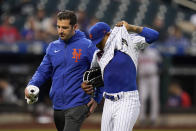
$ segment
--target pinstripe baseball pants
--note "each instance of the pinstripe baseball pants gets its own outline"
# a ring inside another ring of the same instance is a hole
[[[138,90],[135,91],[123,92],[120,93],[120,99],[115,101],[113,101],[109,99],[105,99],[105,100],[102,117],[101,127],[101,131],[132,131],[132,129],[139,115],[140,106]],[[114,93],[117,94],[119,93]]]

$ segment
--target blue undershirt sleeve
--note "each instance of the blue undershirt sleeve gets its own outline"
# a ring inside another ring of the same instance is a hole
[[[103,97],[103,93],[104,89],[103,88],[105,87],[100,87],[96,89],[94,100],[99,104],[101,101]]]
[[[145,26],[140,34],[139,32],[139,35],[145,37],[146,42],[150,44],[155,41],[158,40],[159,36],[159,32],[156,31],[156,30],[146,27]]]

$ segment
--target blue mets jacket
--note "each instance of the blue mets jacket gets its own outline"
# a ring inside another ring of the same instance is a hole
[[[86,38],[83,32],[77,30],[74,35],[69,41],[65,43],[64,41],[59,38],[59,39],[50,43],[46,51],[46,53],[40,65],[37,70],[28,84],[29,85],[33,85],[39,87],[47,80],[50,78],[52,79],[52,84],[49,95],[51,99],[53,104],[53,108],[57,110],[63,110],[77,106],[81,105],[86,104],[90,101],[90,96],[85,93],[82,89],[81,86],[83,75],[83,74],[86,70],[90,68],[90,66],[94,51],[96,50],[96,47],[91,44],[91,41]],[[98,103],[102,99],[97,97],[95,99]]]

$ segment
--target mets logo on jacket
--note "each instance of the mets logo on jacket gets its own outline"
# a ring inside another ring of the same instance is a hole
[[[79,60],[81,55],[82,55],[81,50],[82,52],[82,49],[78,49],[74,48],[72,53],[73,57],[71,58],[75,59],[75,62],[79,62],[77,61]]]

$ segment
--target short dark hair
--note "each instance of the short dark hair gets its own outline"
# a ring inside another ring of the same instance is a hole
[[[74,26],[77,22],[77,18],[74,12],[69,10],[62,10],[64,11],[60,11],[57,15],[57,19],[60,20],[66,20],[66,19],[70,20],[70,25]]]

